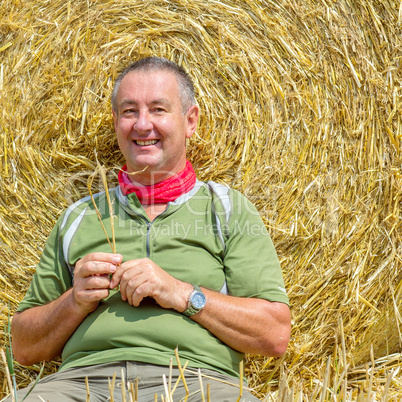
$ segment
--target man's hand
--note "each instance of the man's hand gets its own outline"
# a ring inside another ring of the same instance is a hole
[[[110,285],[109,275],[116,271],[117,267],[122,261],[122,256],[118,254],[104,253],[92,253],[79,260],[76,264],[74,272],[74,286],[57,299],[45,305],[34,307],[14,315],[11,326],[13,347],[16,360],[23,365],[30,365],[42,360],[49,361],[60,354],[65,344],[87,315],[96,309],[100,300],[108,296]]]
[[[120,265],[113,275],[112,279],[110,283],[110,288],[114,288],[119,284],[121,295],[123,300],[127,300],[130,305],[139,306],[144,297],[152,297],[162,308],[171,308],[181,312],[187,308],[187,304],[188,298],[193,288],[190,284],[182,282],[167,273],[150,259],[145,258],[127,261]]]
[[[268,356],[281,356],[286,350],[290,335],[290,314],[288,306],[282,303],[253,298],[244,298],[228,296],[203,288],[207,301],[205,309],[191,317],[200,324],[229,346],[241,352],[262,354]],[[110,284],[110,289],[120,285],[121,298],[134,306],[139,306],[144,297],[153,297],[161,307],[174,309],[179,312],[183,312],[187,308],[189,296],[193,289],[192,285],[181,281],[171,276],[148,258],[126,261],[119,266],[113,275]]]
[[[74,271],[74,279],[73,296],[76,304],[82,312],[88,314],[96,309],[100,301],[109,295],[110,283],[109,275],[115,273],[118,265],[122,263],[123,257],[118,254],[96,252],[87,255],[76,263]]]

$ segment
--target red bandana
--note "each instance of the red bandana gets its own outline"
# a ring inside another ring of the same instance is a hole
[[[176,175],[154,185],[144,186],[138,185],[134,185],[131,181],[128,174],[126,173],[127,165],[123,166],[118,175],[118,181],[124,195],[127,195],[134,192],[142,204],[150,204],[165,203],[173,201],[183,194],[191,190],[194,186],[196,182],[196,176],[191,164],[187,159],[185,169]]]

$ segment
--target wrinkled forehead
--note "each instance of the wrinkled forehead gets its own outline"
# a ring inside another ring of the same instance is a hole
[[[137,101],[137,97],[143,100],[153,101],[156,99],[164,99],[172,102],[176,101],[180,102],[180,90],[177,78],[173,72],[166,70],[136,70],[128,73],[122,80],[119,87],[117,95],[118,104],[128,101]]]
[[[153,83],[155,84],[174,87],[179,91],[179,83],[176,74],[171,71],[167,70],[153,69],[149,69],[145,70],[139,69],[140,70],[135,70],[128,73],[126,75],[121,82],[120,87],[128,83],[136,82],[139,88],[142,87],[146,87]]]

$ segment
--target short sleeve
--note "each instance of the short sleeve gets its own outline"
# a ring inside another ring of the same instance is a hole
[[[242,297],[254,297],[289,304],[289,300],[285,288],[279,260],[270,236],[256,208],[239,192],[231,189],[230,193],[231,205],[231,211],[227,225],[227,235],[224,262],[227,286],[230,295]]]
[[[69,271],[63,257],[62,243],[60,233],[60,224],[63,218],[63,214],[56,224],[47,240],[40,260],[36,268],[36,270],[27,292],[24,298],[18,307],[17,311],[21,312],[29,308],[49,303],[59,297],[72,286],[72,279]]]

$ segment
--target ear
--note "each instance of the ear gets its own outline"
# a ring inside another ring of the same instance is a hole
[[[199,116],[199,109],[197,105],[192,105],[188,110],[186,114],[187,125],[186,134],[186,138],[188,139],[192,137],[196,130]]]
[[[116,132],[117,122],[117,114],[112,108],[112,112],[114,123],[114,127]]]

